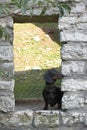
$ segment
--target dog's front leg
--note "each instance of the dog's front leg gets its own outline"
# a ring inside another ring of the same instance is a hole
[[[48,104],[49,103],[45,102],[45,106],[44,106],[43,110],[48,110]]]
[[[62,103],[60,103],[62,102],[58,103],[58,110],[61,110],[62,108]]]

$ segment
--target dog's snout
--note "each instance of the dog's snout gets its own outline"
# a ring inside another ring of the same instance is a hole
[[[52,78],[54,79],[61,79],[65,76],[61,73],[58,73],[57,75]]]

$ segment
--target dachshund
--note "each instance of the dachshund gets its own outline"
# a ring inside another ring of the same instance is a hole
[[[58,71],[57,69],[53,68],[54,69],[50,69],[44,74],[45,86],[42,92],[43,100],[44,98],[45,105],[43,109],[46,110],[48,110],[48,105],[50,105],[52,107],[57,104],[58,104],[58,109],[62,109],[62,101],[63,93],[65,92],[61,91],[61,89],[55,85],[56,80],[61,79],[65,76],[59,72]]]

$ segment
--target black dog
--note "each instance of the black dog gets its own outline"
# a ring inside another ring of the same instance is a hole
[[[48,110],[48,105],[50,105],[52,107],[57,104],[58,104],[58,109],[61,109],[61,105],[63,93],[63,91],[61,91],[61,89],[59,87],[55,86],[55,83],[57,79],[60,79],[64,76],[54,68],[53,69],[49,69],[44,75],[45,84],[46,84],[44,88],[42,93],[45,103],[45,105],[43,109],[46,110]]]

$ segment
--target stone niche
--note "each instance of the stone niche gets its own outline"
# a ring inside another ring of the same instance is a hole
[[[85,0],[58,0],[60,1],[69,3],[71,7],[71,11],[70,15],[66,15],[61,18],[58,19],[60,34],[60,40],[62,44],[61,50],[62,66],[62,72],[65,76],[62,81],[61,88],[64,92],[65,92],[62,100],[62,104],[63,110],[59,111],[45,111],[41,110],[35,111],[32,110],[18,111],[15,112],[14,108],[15,108],[14,86],[15,81],[14,80],[14,64],[13,60],[14,56],[13,53],[13,34],[14,30],[13,29],[14,20],[15,18],[15,23],[17,19],[16,13],[14,19],[13,17],[7,16],[9,17],[0,18],[0,26],[4,27],[10,35],[10,36],[6,41],[4,37],[3,36],[0,40],[0,70],[2,70],[2,73],[0,73],[1,77],[0,78],[0,130],[81,130],[79,129],[87,130],[87,77],[87,26],[87,1]],[[58,16],[58,15],[55,10],[51,15],[54,15]],[[48,9],[48,15],[46,14],[49,18],[50,14]],[[39,16],[38,11],[34,11],[38,14],[35,15]],[[5,0],[2,2],[7,2],[10,0]],[[28,12],[26,13],[27,17],[29,16]]]

